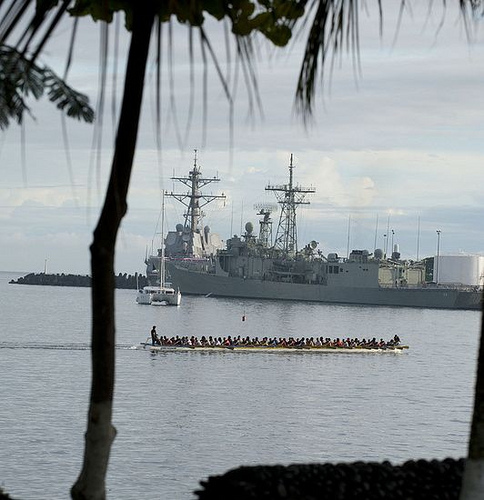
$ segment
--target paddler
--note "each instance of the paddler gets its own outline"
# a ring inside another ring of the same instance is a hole
[[[161,345],[161,343],[156,331],[156,326],[153,326],[151,330],[151,333],[152,345]]]

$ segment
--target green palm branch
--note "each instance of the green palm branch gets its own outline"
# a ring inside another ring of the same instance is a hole
[[[30,97],[38,101],[46,92],[49,100],[70,117],[90,123],[94,121],[94,110],[90,107],[88,97],[69,86],[66,82],[47,67],[41,67],[34,63],[13,47],[2,45],[0,49],[0,129],[5,130],[13,119],[17,124],[21,124],[25,113],[34,117],[27,101]]]

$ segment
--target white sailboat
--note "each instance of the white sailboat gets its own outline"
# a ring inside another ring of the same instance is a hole
[[[164,191],[162,197],[162,209],[161,232],[161,252],[159,266],[159,285],[151,286],[146,286],[141,289],[138,289],[138,294],[136,300],[138,304],[161,305],[173,305],[178,306],[181,302],[181,293],[179,289],[174,289],[171,283],[166,282],[164,232],[164,215],[165,211],[164,202]]]

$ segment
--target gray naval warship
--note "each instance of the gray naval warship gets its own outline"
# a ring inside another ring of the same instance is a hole
[[[298,250],[297,239],[296,211],[299,205],[307,204],[306,195],[315,192],[314,188],[304,188],[294,183],[293,174],[294,168],[292,154],[289,166],[289,183],[282,185],[268,185],[265,190],[274,192],[278,203],[259,207],[259,234],[254,234],[253,224],[249,222],[245,225],[245,234],[228,239],[225,246],[218,234],[212,234],[208,225],[202,228],[203,206],[215,200],[225,199],[224,195],[202,195],[202,187],[220,179],[203,177],[195,155],[194,165],[188,176],[171,178],[189,187],[189,192],[182,194],[166,192],[165,196],[174,198],[185,205],[184,222],[168,233],[165,240],[166,269],[174,286],[179,287],[182,293],[208,296],[317,302],[341,304],[477,310],[482,308],[482,285],[447,284],[435,283],[432,257],[417,262],[402,260],[396,246],[389,259],[378,247],[372,254],[367,250],[353,250],[345,259],[332,252],[324,256],[318,248],[318,243],[313,240]],[[159,254],[146,259],[148,279],[156,274]],[[275,237],[272,242],[272,213],[280,205],[279,220]]]

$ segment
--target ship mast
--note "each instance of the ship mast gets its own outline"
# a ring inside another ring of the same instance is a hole
[[[254,209],[259,210],[258,215],[264,217],[259,220],[259,229],[258,244],[265,248],[269,248],[272,244],[272,224],[271,213],[276,211],[278,207],[276,204],[266,203],[258,203],[254,205]]]
[[[201,233],[201,225],[204,214],[201,209],[206,205],[217,199],[226,199],[225,194],[217,195],[206,195],[201,192],[201,188],[213,182],[220,182],[219,177],[207,178],[202,177],[200,167],[197,163],[197,150],[194,150],[194,163],[193,168],[189,173],[188,177],[180,177],[172,176],[171,180],[180,182],[189,188],[189,192],[184,194],[174,193],[166,193],[166,196],[176,199],[186,207],[184,226],[189,228],[191,237],[190,242],[190,247],[189,252],[193,253],[193,233]]]
[[[315,192],[315,188],[310,187],[306,188],[293,184],[293,169],[296,167],[293,164],[293,157],[292,153],[290,157],[289,174],[289,184],[279,185],[268,185],[265,191],[273,191],[279,204],[281,205],[281,212],[277,229],[275,242],[273,248],[280,250],[287,256],[294,256],[298,251],[297,242],[296,209],[298,205],[309,204],[309,201],[305,201],[306,194]]]

